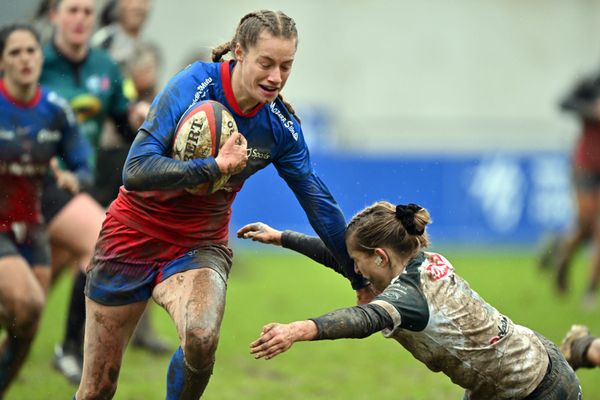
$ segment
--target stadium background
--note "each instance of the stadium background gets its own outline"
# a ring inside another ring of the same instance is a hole
[[[316,170],[331,188],[348,217],[365,205],[382,198],[392,201],[421,203],[431,209],[434,219],[431,231],[435,246],[443,246],[459,271],[481,295],[513,319],[558,342],[572,323],[585,323],[595,332],[600,332],[598,313],[581,308],[587,258],[584,252],[575,262],[571,294],[566,297],[557,297],[550,280],[536,269],[535,245],[542,232],[567,228],[573,211],[568,172],[569,151],[577,134],[577,122],[558,111],[557,103],[578,77],[596,71],[600,63],[600,0],[527,0],[386,1],[328,0],[283,1],[227,0],[211,2],[195,0],[155,0],[145,34],[160,44],[165,54],[163,82],[197,55],[230,38],[242,13],[259,8],[281,9],[295,18],[301,36],[294,71],[284,93],[302,117]],[[263,323],[318,315],[353,302],[347,283],[330,272],[287,252],[268,252],[274,248],[235,241],[236,259],[229,285],[227,304],[214,376],[207,390],[206,399],[441,399],[462,398],[461,390],[440,374],[434,374],[395,344],[376,334],[366,340],[300,344],[286,355],[266,363],[258,363],[248,355],[248,343],[256,337]],[[49,367],[54,345],[62,336],[71,281],[65,275],[51,295],[40,332],[28,361],[6,400],[71,398],[74,388]],[[299,207],[272,167],[251,178],[234,208],[233,229],[258,218],[277,227],[311,231]],[[164,392],[164,373],[170,357],[157,358],[131,347],[126,354],[116,400],[143,400],[161,398]],[[0,23],[27,19],[34,11],[37,0],[0,0]],[[587,400],[600,400],[600,383],[597,370],[578,371]],[[176,347],[177,339],[167,314],[159,311],[153,315],[160,333]]]
[[[577,78],[595,70],[600,57],[600,1],[452,1],[435,0],[423,2],[403,1],[238,1],[156,0],[144,34],[162,47],[165,57],[163,82],[196,55],[209,52],[211,47],[230,39],[237,21],[245,11],[262,8],[282,9],[297,20],[300,38],[294,72],[283,94],[298,108],[316,167],[338,199],[348,217],[367,204],[384,197],[393,202],[419,202],[431,210],[435,219],[431,231],[436,243],[531,244],[546,230],[564,230],[572,216],[568,174],[568,154],[577,132],[575,121],[559,112],[557,102]],[[270,167],[248,183],[234,207],[233,228],[257,218],[276,225],[311,232],[305,217],[294,201],[282,200],[291,196]],[[26,0],[4,0],[2,19],[9,20],[30,16],[37,2]]]

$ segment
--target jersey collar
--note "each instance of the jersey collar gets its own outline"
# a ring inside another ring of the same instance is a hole
[[[264,103],[260,103],[254,108],[247,113],[243,113],[235,97],[232,86],[231,81],[231,71],[234,64],[230,59],[221,63],[220,67],[222,86],[224,90],[225,97],[229,105],[237,115],[243,117],[250,118],[256,115],[264,105]]]
[[[39,86],[36,87],[36,91],[32,99],[26,102],[24,102],[11,96],[6,87],[4,79],[0,79],[0,93],[7,98],[10,102],[19,107],[24,108],[32,108],[36,106],[39,102],[41,98],[41,90]]]

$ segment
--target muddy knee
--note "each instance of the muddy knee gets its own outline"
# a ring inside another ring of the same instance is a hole
[[[186,360],[193,368],[201,370],[209,367],[214,363],[215,353],[217,348],[219,337],[219,332],[217,329],[197,328],[186,330],[185,340],[183,348]]]

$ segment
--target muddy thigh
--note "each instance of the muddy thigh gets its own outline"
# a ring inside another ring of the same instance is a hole
[[[226,293],[226,284],[221,275],[211,268],[202,268],[185,271],[174,275],[157,285],[153,291],[153,299],[167,311],[175,323],[180,340],[182,348],[186,348],[186,341],[191,337],[190,332],[203,331],[207,336],[218,337],[220,326],[224,312]],[[192,355],[186,355],[187,359],[193,364]]]

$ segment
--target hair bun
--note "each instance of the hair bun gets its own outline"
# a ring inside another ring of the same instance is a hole
[[[418,230],[415,224],[415,214],[423,208],[415,203],[411,203],[407,205],[397,205],[395,213],[396,217],[399,219],[403,226],[409,234],[414,235],[422,235],[424,232],[424,228]]]

